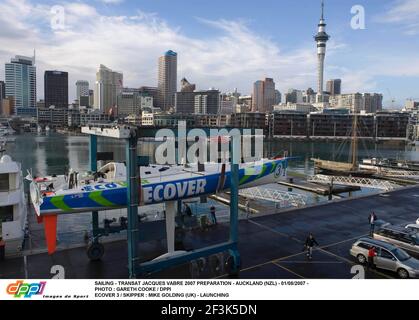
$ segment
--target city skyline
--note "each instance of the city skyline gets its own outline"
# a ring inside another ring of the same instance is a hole
[[[92,4],[77,2],[61,3],[65,10],[65,29],[51,30],[51,7],[57,3],[38,1],[23,1],[11,2],[7,0],[0,3],[0,21],[5,27],[0,33],[1,41],[8,44],[0,53],[0,80],[4,80],[4,63],[15,55],[31,55],[34,47],[37,51],[37,85],[38,99],[42,98],[43,82],[40,78],[45,70],[61,70],[69,73],[69,86],[70,102],[76,97],[75,82],[79,80],[88,80],[93,88],[96,69],[101,63],[123,72],[126,87],[153,86],[157,84],[157,57],[170,48],[179,53],[178,81],[185,76],[197,85],[197,89],[217,88],[223,91],[232,91],[236,87],[244,94],[251,92],[254,81],[267,77],[273,78],[281,92],[285,92],[290,88],[304,89],[316,86],[316,49],[313,41],[320,12],[320,1],[304,1],[304,12],[289,1],[266,4],[271,10],[262,9],[254,10],[254,4],[247,2],[233,2],[237,8],[233,17],[228,9],[232,4],[225,5],[224,10],[218,9],[219,1],[198,6],[186,6],[191,2],[186,0],[164,6],[162,1],[134,3],[127,1],[112,5],[105,5],[98,1]],[[334,78],[342,78],[342,92],[380,92],[384,94],[385,106],[391,107],[390,102],[394,97],[398,105],[403,105],[406,98],[418,98],[416,84],[419,79],[419,62],[415,54],[418,32],[415,28],[415,23],[419,18],[419,6],[412,0],[389,1],[360,1],[366,11],[366,30],[352,30],[350,23],[353,16],[350,11],[355,2],[327,0],[325,11],[330,38],[325,66],[325,81]],[[280,14],[285,7],[288,14]],[[105,36],[110,39],[108,43],[104,43]],[[88,25],[82,21],[92,21]],[[190,18],[185,19],[186,12]]]

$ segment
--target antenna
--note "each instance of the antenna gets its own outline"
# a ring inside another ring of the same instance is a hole
[[[322,0],[321,5],[321,20],[324,20],[324,0]]]

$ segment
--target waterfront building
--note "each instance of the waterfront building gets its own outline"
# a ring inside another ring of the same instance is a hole
[[[269,117],[269,134],[278,137],[304,137],[314,139],[351,139],[354,119],[354,114],[348,114],[334,112],[312,113],[308,114],[292,111],[273,112]],[[406,141],[409,121],[409,114],[401,112],[381,112],[376,114],[358,114],[358,138],[375,140],[379,139],[388,140],[394,139]]]
[[[197,127],[212,128],[219,128],[226,127],[230,125],[231,116],[226,114],[221,114],[217,115],[213,114],[208,114],[204,115],[196,115],[195,118],[195,124]]]
[[[177,127],[179,121],[186,121],[187,128],[188,127],[194,127],[195,125],[195,116],[191,114],[187,115],[188,114],[177,114],[157,113],[153,115],[154,126],[161,127]]]
[[[141,115],[141,111],[145,108],[153,108],[153,97],[141,94],[138,89],[124,88],[122,92],[118,97],[117,106],[118,104],[118,116],[123,117],[130,115]]]
[[[68,73],[61,71],[45,71],[44,76],[44,95],[45,107],[48,108],[52,106],[56,108],[68,108]]]
[[[231,120],[230,122],[232,127],[239,128],[245,128],[264,129],[267,127],[266,114],[267,113],[253,112],[251,113],[240,113],[232,114],[231,116]]]
[[[271,112],[276,100],[275,83],[272,78],[265,78],[265,80],[260,80],[255,82],[253,88],[252,111],[259,112]]]
[[[312,104],[306,103],[288,103],[284,104],[274,105],[274,111],[292,111],[306,113],[306,114],[317,110]]]
[[[3,112],[2,109],[3,101],[6,97],[5,87],[5,83],[4,81],[0,81],[0,114],[4,113]]]
[[[161,108],[164,111],[168,111],[175,106],[175,102],[174,97],[177,90],[177,53],[169,49],[164,55],[159,58],[158,69],[158,94],[157,107]]]
[[[66,108],[62,108],[51,107],[47,108],[37,108],[37,123],[41,125],[47,125],[55,127],[60,127],[67,126],[68,118],[68,109]]]
[[[142,112],[141,121],[141,125],[144,126],[153,126],[154,124],[154,114],[151,112],[144,111]]]
[[[108,112],[112,108],[114,108],[117,104],[117,97],[121,94],[123,87],[123,74],[119,72],[113,71],[105,66],[101,64],[96,74],[96,86],[94,94],[94,105],[95,109],[99,110],[103,113]]]
[[[9,62],[5,64],[5,81],[6,97],[13,97],[15,115],[36,116],[36,74],[35,57],[27,57],[18,55]]]
[[[92,110],[88,108],[76,108],[68,110],[68,114],[67,123],[68,127],[75,128],[90,125],[97,124],[101,124],[110,122],[110,118],[109,114],[105,114],[96,109]]]

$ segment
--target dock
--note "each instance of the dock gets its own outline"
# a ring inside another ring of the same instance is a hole
[[[285,186],[292,189],[297,189],[317,194],[322,196],[337,195],[344,193],[347,193],[361,190],[361,188],[357,186],[352,186],[336,185],[330,186],[309,182],[305,179],[295,178],[291,178],[286,182],[284,181],[276,182],[280,185]]]
[[[292,209],[276,214],[266,215],[245,220],[240,220],[238,241],[242,264],[239,277],[246,279],[298,279],[302,278],[311,279],[315,278],[326,279],[352,279],[351,268],[358,263],[349,255],[350,246],[360,237],[366,236],[369,230],[368,216],[371,211],[375,212],[380,219],[396,224],[414,222],[419,216],[419,185],[376,195],[371,195],[353,199],[345,199],[299,209]],[[43,253],[8,259],[0,263],[0,278],[52,278],[51,267],[55,265],[64,266],[66,278],[86,279],[107,278],[115,279],[128,277],[127,258],[127,243],[125,239],[105,244],[106,252],[102,260],[97,262],[90,262],[86,256],[86,246],[58,251],[53,256]],[[213,268],[214,260],[209,259],[197,273],[189,263],[153,274],[146,277],[171,279],[184,278],[223,278],[227,276],[223,268]],[[224,241],[228,238],[228,223],[221,223],[206,230],[196,229],[186,232],[184,246],[186,250],[192,250]],[[167,251],[165,241],[157,240],[139,244],[140,259],[146,261],[154,258]],[[313,260],[307,262],[303,248],[303,242],[311,231],[321,246],[314,251]],[[366,278],[371,279],[395,278],[394,274],[380,270],[366,272]]]

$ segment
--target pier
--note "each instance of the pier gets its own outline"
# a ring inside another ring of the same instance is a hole
[[[371,211],[375,212],[378,218],[395,224],[413,222],[419,217],[419,186],[414,186],[393,191],[354,199],[345,199],[305,208],[291,209],[281,213],[241,220],[238,225],[238,247],[242,260],[242,267],[238,277],[251,279],[258,278],[297,279],[302,278],[349,279],[355,276],[350,269],[358,263],[349,255],[350,246],[360,237],[366,236],[369,230],[368,216]],[[91,262],[86,258],[86,246],[59,251],[51,256],[45,253],[36,254],[10,259],[0,263],[0,278],[52,278],[51,268],[56,265],[64,266],[66,278],[128,278],[126,239],[105,244],[106,252],[102,261]],[[225,270],[218,263],[223,257],[218,256],[202,261],[200,265],[184,264],[149,276],[155,278],[220,278],[227,277]],[[186,250],[201,248],[228,239],[228,223],[222,223],[205,230],[196,229],[186,232],[184,244]],[[166,251],[165,243],[161,241],[151,241],[141,244],[140,257],[141,261],[146,261],[157,257]],[[321,246],[315,249],[312,261],[307,261],[302,250],[305,239],[311,231]],[[396,277],[390,272],[373,270],[366,272],[366,278],[371,279]]]

